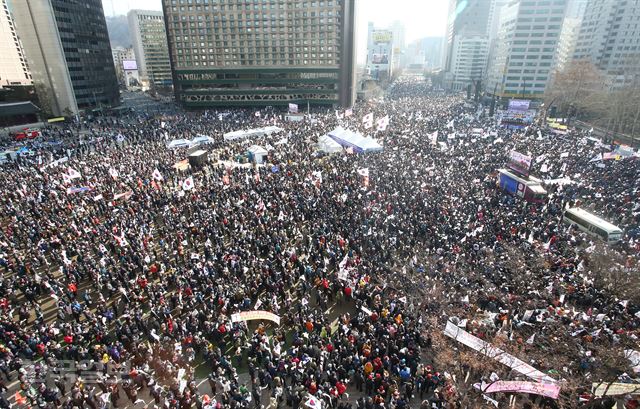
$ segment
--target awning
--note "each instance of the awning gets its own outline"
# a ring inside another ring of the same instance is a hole
[[[13,116],[34,114],[41,110],[30,101],[25,101],[23,102],[0,103],[0,117],[9,117]]]

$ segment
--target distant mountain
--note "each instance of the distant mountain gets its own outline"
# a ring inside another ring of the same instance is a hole
[[[112,48],[117,47],[122,47],[127,48],[131,46],[132,42],[127,18],[124,14],[119,16],[106,16],[106,20],[109,36],[110,41]]]

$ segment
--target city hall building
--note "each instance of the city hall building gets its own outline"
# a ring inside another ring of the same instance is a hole
[[[203,108],[225,106],[258,106],[300,104],[352,106],[355,99],[355,0],[163,0],[163,4],[176,100],[188,108]]]

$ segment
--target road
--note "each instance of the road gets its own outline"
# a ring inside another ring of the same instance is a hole
[[[167,102],[157,101],[151,98],[148,94],[141,92],[134,92],[124,91],[121,95],[122,105],[120,106],[132,108],[138,113],[152,114],[167,113],[175,113],[180,111],[180,108],[176,106],[175,101]]]

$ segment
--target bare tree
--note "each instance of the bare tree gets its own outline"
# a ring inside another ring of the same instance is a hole
[[[579,113],[583,116],[589,116],[600,111],[604,101],[600,98],[605,90],[605,77],[595,65],[588,61],[575,61],[569,65],[562,71],[555,74],[554,81],[547,94],[545,103],[549,106],[553,104],[559,107],[561,111],[568,115],[574,115]]]
[[[629,300],[634,303],[640,303],[640,283],[637,278],[637,271],[631,266],[627,266],[627,260],[624,255],[599,242],[594,251],[589,254],[586,260],[586,266],[594,281],[594,286],[622,300]]]

